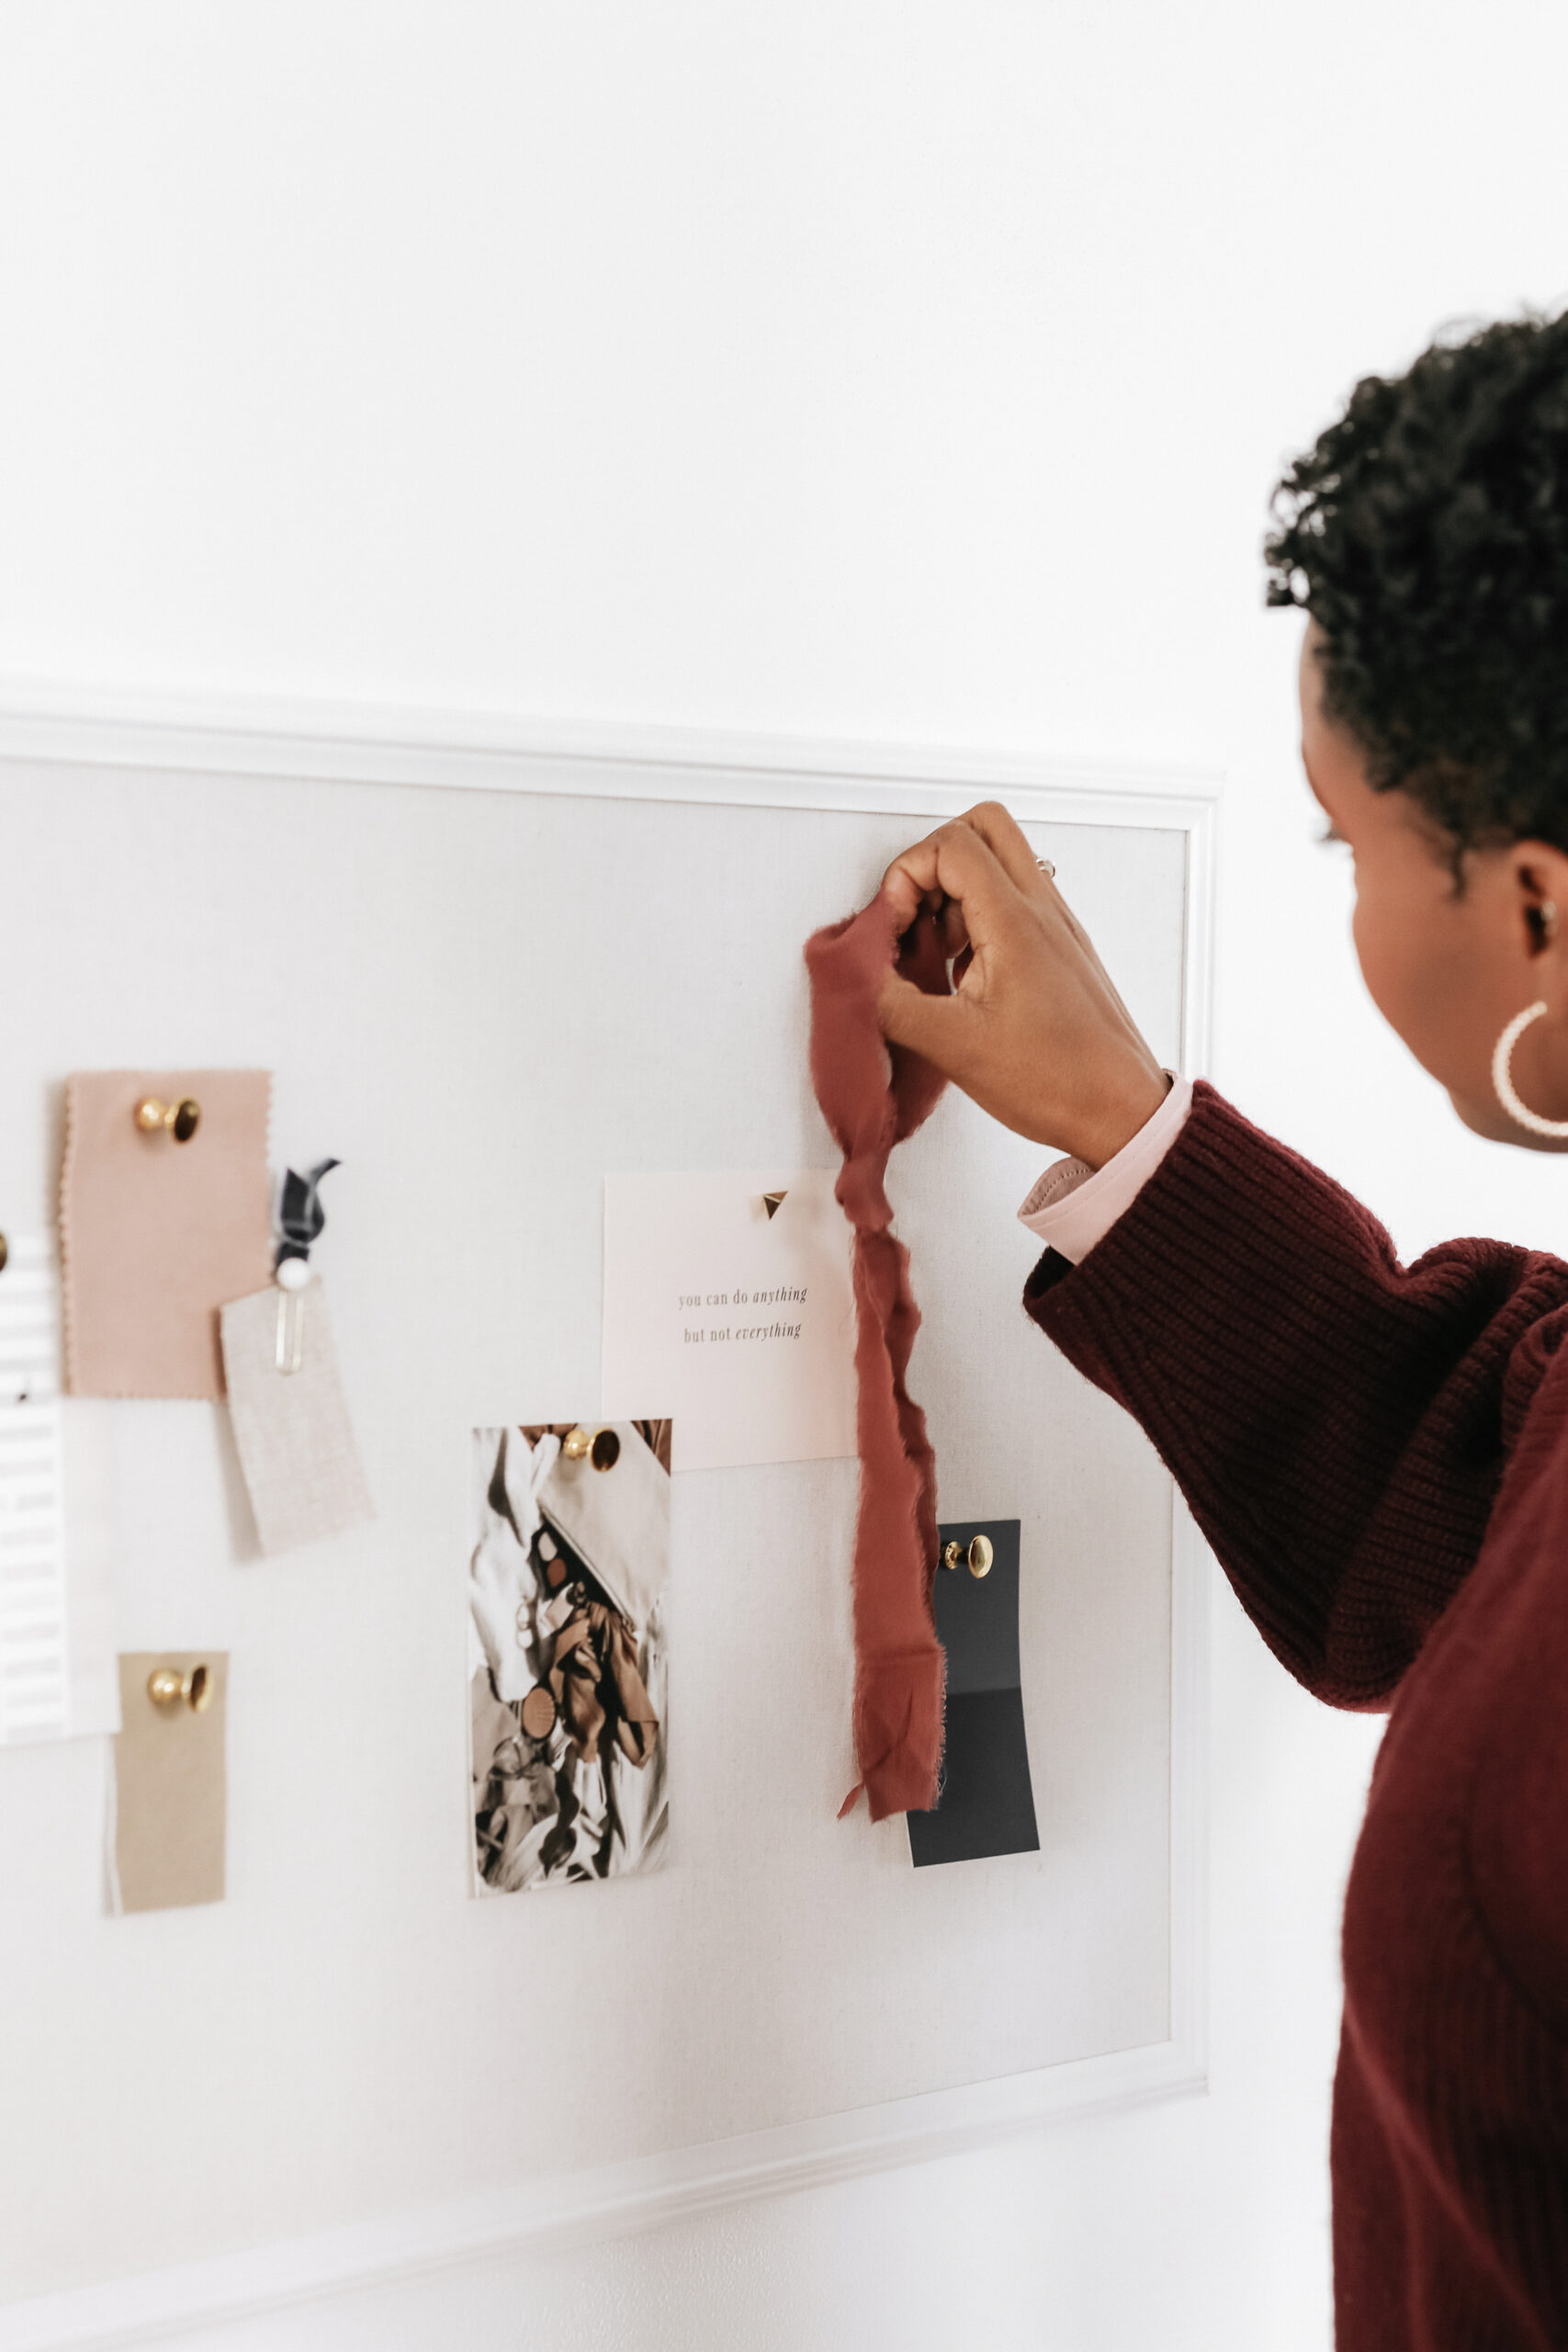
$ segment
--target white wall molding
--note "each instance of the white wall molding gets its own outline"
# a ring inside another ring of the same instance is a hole
[[[186,2332],[434,2272],[550,2250],[665,2223],[751,2199],[785,2193],[976,2147],[1072,2118],[1106,2114],[1201,2090],[1205,2083],[1193,2048],[1175,2041],[538,2182],[521,2183],[475,2198],[17,2303],[0,2312],[0,2352],[110,2352],[110,2347],[155,2345]]]
[[[1004,797],[1021,820],[1169,828],[1188,837],[1188,883],[1182,1061],[1190,1075],[1206,1068],[1209,1045],[1215,827],[1222,781],[1214,771],[1058,760],[945,745],[916,746],[554,720],[367,705],[141,694],[92,687],[0,682],[0,763],[282,779],[917,815],[938,821],[987,797]]]
[[[714,2209],[942,2156],[1085,2116],[1103,2115],[1206,2088],[1208,1561],[1193,1521],[1172,1495],[1169,2038],[1156,2043],[497,2190],[479,2197],[14,2303],[0,2310],[0,2352],[82,2352],[164,2342],[195,2329],[413,2278],[660,2225]],[[0,692],[0,763],[172,772],[224,779],[276,778],[902,813],[935,820],[994,793],[1027,821],[1169,828],[1187,838],[1183,1067],[1201,1072],[1208,1059],[1217,781],[1213,776],[1014,758],[987,752],[558,725],[382,709],[164,700],[21,688]]]
[[[739,797],[756,802],[761,778],[776,775],[791,806],[810,780],[825,796],[806,805],[865,807],[862,788],[875,786],[992,788],[1145,800],[1163,812],[1128,818],[1133,822],[1168,821],[1174,803],[1212,803],[1221,789],[1217,772],[1208,768],[1039,758],[963,745],[932,746],[524,717],[505,713],[276,698],[191,695],[13,680],[0,682],[0,758],[204,773],[284,776],[494,790],[576,791],[615,797],[722,800],[728,779],[744,778]]]

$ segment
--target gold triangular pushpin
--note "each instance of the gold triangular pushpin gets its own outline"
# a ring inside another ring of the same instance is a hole
[[[784,1189],[774,1192],[765,1193],[761,1197],[770,1222],[773,1218],[787,1195]]]

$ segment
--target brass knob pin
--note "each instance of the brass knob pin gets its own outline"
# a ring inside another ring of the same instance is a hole
[[[942,1565],[952,1571],[966,1564],[971,1575],[976,1578],[984,1577],[989,1571],[994,1562],[994,1548],[989,1539],[983,1534],[976,1534],[965,1548],[955,1538],[945,1544],[942,1554]]]
[[[201,1115],[198,1103],[192,1098],[186,1097],[166,1104],[154,1096],[146,1096],[138,1101],[134,1108],[135,1124],[140,1131],[150,1134],[164,1130],[178,1143],[188,1142],[197,1131]]]
[[[613,1468],[618,1460],[621,1448],[619,1437],[612,1427],[603,1425],[592,1430],[575,1427],[562,1442],[561,1453],[566,1460],[574,1462],[589,1459],[596,1471],[605,1472]]]
[[[209,1669],[205,1664],[197,1664],[184,1674],[175,1668],[158,1668],[150,1675],[147,1687],[149,1698],[154,1705],[164,1711],[174,1710],[183,1703],[195,1713],[204,1712],[210,1703],[212,1693]]]

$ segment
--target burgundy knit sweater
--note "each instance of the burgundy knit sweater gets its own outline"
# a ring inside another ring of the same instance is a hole
[[[1343,1191],[1201,1084],[1182,1134],[1129,1209],[1077,1269],[1048,1251],[1027,1285],[1027,1310],[1078,1368],[1137,1418],[1174,1474],[1244,1606],[1278,1657],[1312,1692],[1340,1707],[1391,1710],[1347,1892],[1343,1936],[1345,2006],[1331,2139],[1338,2352],[1540,2352],[1568,2346],[1568,1265],[1548,1255],[1483,1239],[1450,1242],[1403,1269],[1382,1227]]]

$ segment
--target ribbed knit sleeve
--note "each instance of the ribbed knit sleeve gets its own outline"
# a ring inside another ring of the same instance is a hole
[[[1510,1445],[1568,1315],[1568,1265],[1549,1255],[1488,1240],[1456,1240],[1402,1268],[1384,1228],[1328,1177],[1249,1124],[1211,1087],[1200,1083],[1182,1134],[1129,1209],[1076,1269],[1048,1251],[1025,1288],[1026,1310],[1080,1370],[1138,1419],[1172,1472],[1245,1607],[1291,1673],[1326,1702],[1358,1709],[1383,1704],[1476,1558]]]

